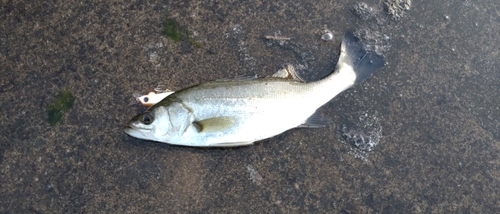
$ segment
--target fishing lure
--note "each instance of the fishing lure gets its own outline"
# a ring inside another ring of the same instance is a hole
[[[175,92],[168,89],[163,85],[158,85],[154,90],[154,92],[151,92],[145,95],[135,94],[133,95],[136,99],[139,102],[144,106],[149,107],[159,102],[165,98],[166,97]]]

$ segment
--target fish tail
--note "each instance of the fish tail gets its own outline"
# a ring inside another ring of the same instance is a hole
[[[350,73],[348,74],[351,78],[351,86],[356,84],[360,82],[364,79],[368,77],[380,68],[384,66],[385,62],[384,57],[375,53],[371,51],[366,51],[363,47],[358,38],[355,37],[352,32],[348,32],[342,37],[341,51],[339,59],[335,70],[340,73],[345,72]]]

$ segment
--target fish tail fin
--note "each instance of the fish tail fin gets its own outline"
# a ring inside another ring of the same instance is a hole
[[[385,62],[384,57],[375,53],[371,51],[366,51],[363,46],[359,41],[359,39],[354,36],[352,32],[348,32],[342,37],[341,51],[340,55],[335,71],[340,73],[344,72],[348,72],[351,80],[353,81],[351,86],[356,84],[360,82],[364,79],[368,77],[380,68],[384,66]]]

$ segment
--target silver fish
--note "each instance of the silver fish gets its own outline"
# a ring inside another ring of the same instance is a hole
[[[329,101],[338,94],[369,76],[384,65],[385,61],[383,57],[373,52],[366,52],[357,38],[351,33],[346,33],[342,39],[340,56],[335,69],[330,75],[320,80],[312,82],[304,82],[296,73],[291,65],[287,66],[272,76],[263,78],[245,77],[212,81],[177,91],[130,120],[124,131],[130,136],[142,139],[177,145],[200,147],[226,147],[250,145],[257,141],[272,137],[293,128],[300,127],[321,127],[326,124],[315,114],[317,109]]]

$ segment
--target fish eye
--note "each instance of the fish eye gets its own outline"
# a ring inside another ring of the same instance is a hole
[[[147,111],[148,112],[144,112],[141,116],[141,118],[140,118],[142,123],[147,125],[151,124],[154,120],[153,114],[151,112]]]
[[[144,101],[146,104],[149,100],[149,98],[148,97],[144,97]]]

